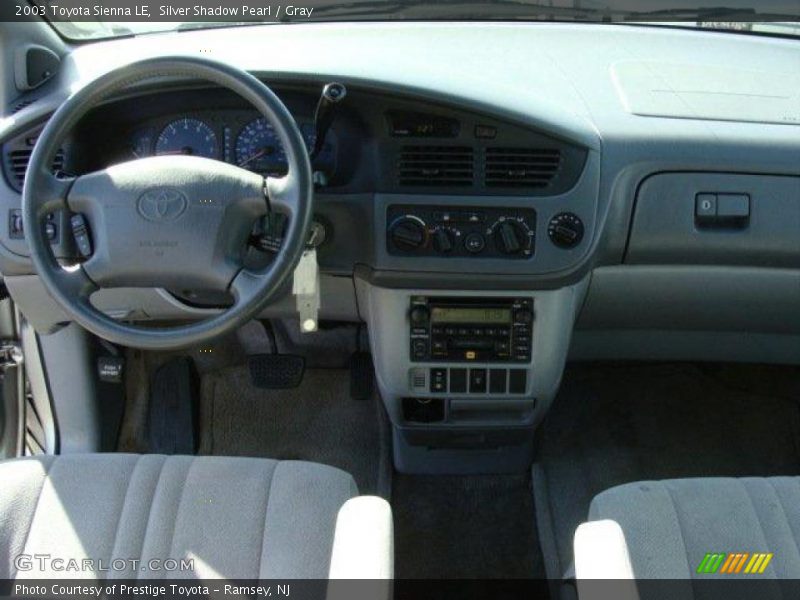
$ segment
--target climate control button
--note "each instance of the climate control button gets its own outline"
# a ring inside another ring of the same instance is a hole
[[[464,240],[464,246],[467,251],[474,254],[480,253],[484,249],[486,244],[484,236],[480,233],[476,232],[472,232],[467,235]]]

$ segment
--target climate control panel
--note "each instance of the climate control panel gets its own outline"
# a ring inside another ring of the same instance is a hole
[[[474,257],[521,259],[531,258],[535,251],[536,212],[529,208],[512,208],[436,207],[405,205],[390,205],[387,212],[387,249],[390,254],[403,256]]]

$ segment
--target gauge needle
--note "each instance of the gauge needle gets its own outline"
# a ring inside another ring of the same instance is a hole
[[[266,154],[269,150],[269,148],[263,148],[244,160],[240,162],[238,166],[243,167],[254,160]]]

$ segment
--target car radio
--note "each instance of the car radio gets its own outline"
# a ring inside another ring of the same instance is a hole
[[[431,361],[468,362],[529,362],[531,358],[533,319],[532,298],[441,298],[412,297],[409,314],[410,328],[410,353],[412,362]]]

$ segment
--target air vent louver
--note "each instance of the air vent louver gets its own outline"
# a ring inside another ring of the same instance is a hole
[[[473,149],[465,146],[419,145],[402,146],[398,163],[398,184],[409,186],[472,186],[474,182],[474,170]]]
[[[27,99],[21,101],[14,106],[11,111],[12,114],[15,114],[30,105],[35,101],[32,99]]]
[[[27,169],[33,149],[31,148],[25,148],[10,151],[7,156],[8,173],[11,185],[18,191],[22,190]],[[53,172],[57,173],[63,170],[64,164],[64,154],[63,150],[59,150],[56,155],[53,162]]]
[[[553,179],[560,166],[561,158],[559,149],[543,149],[504,147],[491,147],[486,149],[485,176],[485,187],[536,188],[546,187]]]

